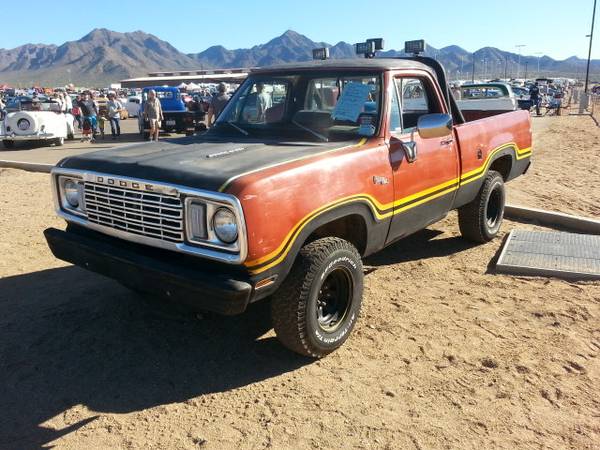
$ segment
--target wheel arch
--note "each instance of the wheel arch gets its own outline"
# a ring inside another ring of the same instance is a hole
[[[358,251],[360,255],[364,254],[366,250],[368,236],[367,223],[363,215],[353,212],[318,226],[307,238],[302,245],[303,246],[315,240],[326,237],[337,237],[351,243]]]
[[[275,291],[288,274],[302,247],[318,239],[325,237],[338,237],[352,243],[357,249],[361,256],[365,256],[383,248],[389,228],[390,218],[379,220],[376,215],[372,205],[367,201],[361,199],[351,203],[343,205],[320,214],[309,221],[282,252],[279,256],[275,256],[259,265],[247,267],[254,281],[258,281],[266,278],[275,276],[277,281],[267,288],[258,291],[252,301],[265,297]]]
[[[514,164],[515,157],[513,152],[509,152],[496,156],[492,161],[487,171],[495,171],[501,174],[505,182],[508,180],[511,174]]]

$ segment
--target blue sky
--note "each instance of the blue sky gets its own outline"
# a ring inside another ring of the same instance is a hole
[[[61,44],[66,41],[78,39],[94,28],[106,28],[121,32],[143,30],[167,41],[185,53],[202,51],[210,45],[221,44],[228,48],[245,48],[268,41],[288,29],[292,29],[316,41],[335,43],[342,40],[352,43],[371,37],[384,37],[387,49],[402,48],[405,40],[423,38],[435,48],[456,43],[470,52],[487,45],[517,52],[515,45],[524,43],[523,54],[543,53],[559,60],[571,56],[587,57],[589,27],[591,23],[593,0],[529,0],[497,2],[453,0],[449,1],[420,0],[415,2],[358,0],[335,1],[331,0],[297,0],[290,2],[283,0],[232,0],[223,2],[189,1],[158,2],[131,0],[92,2],[29,0],[22,20],[4,20],[0,34],[0,48],[11,48],[27,43]],[[600,59],[600,12],[597,12],[593,57]]]

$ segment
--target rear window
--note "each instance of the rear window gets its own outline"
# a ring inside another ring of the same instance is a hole
[[[504,97],[508,95],[508,92],[498,86],[476,86],[472,87],[462,87],[461,89],[462,99],[480,99],[493,98]]]
[[[159,99],[172,99],[174,98],[179,99],[180,97],[180,93],[175,93],[172,91],[156,91],[156,97]],[[145,101],[148,97],[148,91],[145,91],[143,94]]]

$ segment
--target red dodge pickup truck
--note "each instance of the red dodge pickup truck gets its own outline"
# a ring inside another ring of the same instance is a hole
[[[61,161],[52,173],[57,213],[68,222],[66,230],[49,229],[44,232],[52,252],[59,258],[113,278],[134,289],[186,302],[201,309],[227,314],[242,313],[252,301],[270,300],[274,330],[282,343],[295,352],[321,358],[342,345],[357,322],[363,295],[363,267],[360,259],[441,219],[456,208],[463,237],[481,243],[497,236],[504,213],[505,183],[527,171],[532,153],[530,116],[527,111],[515,111],[466,123],[448,89],[443,68],[433,59],[418,56],[398,59],[375,58],[315,61],[254,70],[235,93],[213,128],[201,135],[69,157]]]

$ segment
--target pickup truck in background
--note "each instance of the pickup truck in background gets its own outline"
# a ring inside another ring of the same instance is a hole
[[[251,302],[270,300],[273,327],[280,341],[292,351],[319,358],[340,347],[349,336],[359,316],[363,295],[363,258],[445,217],[452,210],[457,210],[460,229],[465,238],[483,244],[499,234],[505,206],[505,183],[526,172],[532,152],[530,116],[527,111],[513,111],[477,120],[466,120],[449,92],[443,67],[430,57],[321,60],[253,70],[229,102],[212,129],[203,134],[153,145],[145,144],[64,158],[51,173],[57,213],[67,221],[66,231],[50,228],[44,234],[55,257],[113,278],[135,290],[185,302],[197,308],[225,314],[241,314]]]
[[[187,136],[193,134],[196,128],[196,115],[188,110],[182,98],[179,89],[175,87],[169,87],[156,86],[152,87],[147,87],[142,90],[142,98],[138,116],[138,123],[139,131],[145,139],[149,139],[149,124],[143,113],[149,90],[154,90],[161,104],[163,112],[164,119],[161,123],[161,131],[168,133],[185,133]]]

